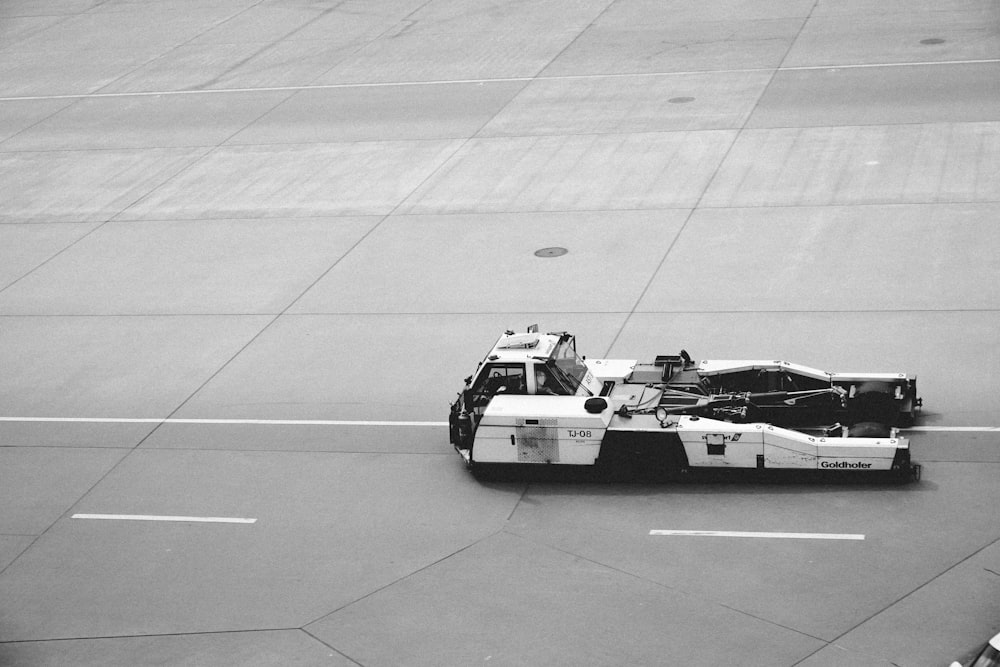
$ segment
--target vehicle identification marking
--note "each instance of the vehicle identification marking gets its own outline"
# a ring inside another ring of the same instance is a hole
[[[860,534],[807,533],[777,532],[754,532],[732,531],[666,530],[651,530],[648,534],[658,536],[679,536],[712,537],[764,538],[777,539],[810,539],[833,540],[864,540],[866,535]]]
[[[741,441],[741,433],[737,432],[732,434],[726,433],[708,433],[702,436],[702,438],[708,445],[723,445],[727,442],[731,442],[735,443]]]
[[[70,517],[76,519],[115,520],[148,521],[187,522],[221,523],[252,524],[256,522],[256,518],[209,517],[153,515],[104,514],[75,514]]]
[[[577,430],[569,429],[568,432],[569,437],[575,439],[589,439],[593,437],[591,430]]]

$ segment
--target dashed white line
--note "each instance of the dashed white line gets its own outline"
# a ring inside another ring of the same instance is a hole
[[[866,535],[860,534],[808,533],[782,532],[754,532],[730,531],[682,530],[651,530],[649,534],[659,536],[723,537],[748,538],[789,539],[849,540],[864,540]]]
[[[183,522],[218,523],[252,524],[256,522],[256,518],[210,517],[155,515],[106,514],[75,514],[70,517],[76,519],[146,521]]]

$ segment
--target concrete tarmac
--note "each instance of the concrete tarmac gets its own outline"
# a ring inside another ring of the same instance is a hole
[[[1000,628],[1000,412],[993,394],[1000,365],[1000,231],[1000,10],[992,0],[704,0],[315,0],[5,0],[0,12],[0,665],[740,665],[824,667],[941,666],[967,656]],[[648,359],[685,348],[698,358],[779,358],[835,371],[902,371],[917,374],[925,408],[909,438],[924,478],[910,485],[738,480],[669,484],[475,480],[447,442],[447,405],[500,333],[538,322],[546,330],[572,330],[586,356]],[[864,535],[851,540],[656,535],[656,529]]]

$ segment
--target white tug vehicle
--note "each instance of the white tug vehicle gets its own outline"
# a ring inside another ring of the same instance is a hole
[[[916,396],[916,378],[903,373],[831,373],[788,362],[763,360],[695,361],[683,350],[677,355],[657,356],[650,364],[627,360],[586,359],[577,355],[574,336],[566,332],[540,333],[535,325],[522,334],[504,332],[450,408],[450,441],[474,472],[547,466],[587,466],[619,476],[668,478],[702,470],[777,470],[879,473],[904,481],[920,479],[920,466],[910,462],[909,442],[897,430],[911,425],[922,401]]]

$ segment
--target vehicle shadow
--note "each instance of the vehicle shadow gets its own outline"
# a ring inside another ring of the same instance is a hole
[[[513,466],[475,467],[472,472],[480,483],[491,488],[509,488],[515,485],[531,484],[537,490],[541,485],[550,493],[570,495],[641,495],[668,493],[672,494],[735,493],[744,494],[757,490],[769,493],[808,494],[831,492],[841,493],[846,489],[862,492],[927,492],[937,490],[937,485],[925,477],[918,481],[890,472],[872,472],[764,470],[700,470],[681,473],[659,474],[654,471],[635,471],[607,470],[591,466],[540,466],[528,468]]]

